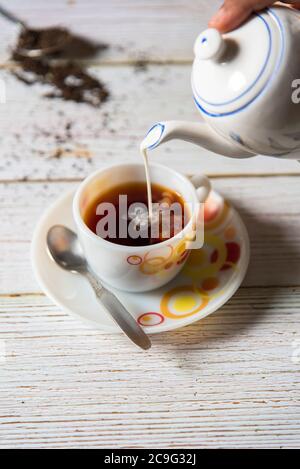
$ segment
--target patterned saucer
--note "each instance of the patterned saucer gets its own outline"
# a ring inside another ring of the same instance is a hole
[[[111,289],[144,328],[147,333],[156,333],[179,328],[197,321],[214,312],[227,302],[241,285],[247,269],[250,251],[247,231],[237,211],[232,207],[216,192],[212,192],[205,205],[205,243],[202,249],[192,251],[183,269],[175,279],[160,289],[144,293],[128,293]],[[66,272],[56,265],[47,252],[46,243],[46,233],[53,224],[63,224],[75,230],[72,215],[72,201],[74,192],[65,195],[49,208],[38,225],[33,238],[31,254],[33,267],[40,286],[51,299],[67,312],[81,318],[96,327],[111,332],[120,332],[108,315],[97,301],[87,281],[79,275]]]

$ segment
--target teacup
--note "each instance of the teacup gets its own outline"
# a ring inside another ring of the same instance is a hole
[[[77,233],[90,266],[96,275],[109,286],[129,292],[140,292],[152,290],[162,286],[174,278],[182,268],[187,260],[191,248],[195,247],[195,238],[198,249],[203,243],[203,220],[201,206],[208,196],[211,188],[209,180],[203,175],[197,176],[190,180],[174,170],[162,165],[154,164],[150,165],[151,177],[151,182],[159,185],[166,186],[179,193],[188,205],[190,212],[189,221],[182,230],[173,237],[157,244],[142,246],[129,246],[112,243],[98,236],[84,223],[84,214],[86,209],[93,201],[96,196],[105,192],[113,186],[131,182],[145,182],[145,170],[143,164],[119,164],[96,171],[81,183],[75,195],[73,203],[73,215],[77,229]]]

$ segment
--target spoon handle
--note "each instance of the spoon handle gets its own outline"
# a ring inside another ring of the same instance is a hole
[[[10,12],[0,5],[0,14],[6,18],[7,19],[16,24],[18,24],[22,26],[24,28],[26,28],[26,24],[16,16],[12,13]]]
[[[116,323],[132,342],[141,348],[145,350],[149,349],[151,346],[151,342],[149,338],[143,330],[116,296],[104,287],[92,273],[88,271],[85,275],[89,281],[95,293],[97,298],[111,316]]]

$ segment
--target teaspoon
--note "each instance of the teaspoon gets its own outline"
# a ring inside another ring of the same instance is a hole
[[[128,337],[133,342],[145,351],[151,347],[151,341],[136,321],[113,293],[106,289],[90,269],[88,264],[85,258],[77,236],[73,231],[62,225],[55,225],[48,231],[47,238],[47,243],[50,254],[56,263],[65,270],[83,275],[89,282],[93,289],[99,302],[103,305],[116,323]]]
[[[55,44],[47,47],[41,48],[18,48],[16,52],[21,56],[31,58],[38,58],[61,51],[66,45],[70,39],[70,35],[66,29],[60,28],[60,34],[57,34],[56,40]],[[23,31],[30,31],[37,34],[43,32],[47,31],[47,29],[42,30],[29,28],[24,21],[20,19],[15,15],[0,5],[0,14],[10,21],[20,26]]]

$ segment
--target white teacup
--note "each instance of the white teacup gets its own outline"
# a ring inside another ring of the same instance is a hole
[[[195,229],[203,231],[203,223],[195,223],[195,219],[199,220],[198,212],[200,203],[204,202],[209,194],[211,186],[209,180],[201,174],[191,181],[181,174],[165,166],[157,164],[150,164],[151,182],[171,189],[180,193],[183,199],[190,207],[190,219],[182,231],[175,236],[160,243],[146,246],[126,246],[113,243],[98,236],[86,225],[83,219],[83,215],[87,207],[93,202],[96,197],[117,185],[132,182],[145,182],[145,170],[143,164],[123,164],[108,167],[95,172],[82,182],[75,195],[73,203],[73,214],[77,229],[77,233],[88,261],[95,274],[107,284],[115,288],[131,292],[141,292],[151,290],[162,286],[174,278],[182,268],[188,258],[189,250],[189,244],[195,237]]]

